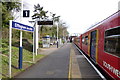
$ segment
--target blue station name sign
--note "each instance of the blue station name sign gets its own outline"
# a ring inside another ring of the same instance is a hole
[[[26,31],[33,32],[34,31],[34,27],[29,26],[24,24],[13,21],[12,22],[12,28],[15,29]]]

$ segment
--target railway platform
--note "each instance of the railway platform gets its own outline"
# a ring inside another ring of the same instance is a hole
[[[68,44],[63,44],[65,45],[58,49],[56,49],[53,51],[46,57],[33,66],[22,73],[16,76],[15,79],[15,80],[23,78],[26,79],[30,78],[34,79],[38,79],[39,80],[40,78],[44,79],[42,78],[50,78],[55,79],[55,78],[59,79],[57,78],[66,79],[64,80],[68,79],[72,79],[83,80],[81,79],[87,80],[91,79],[91,80],[95,79],[93,80],[102,80],[102,79],[89,63],[87,61],[84,57],[77,49],[75,45],[70,43],[66,43]],[[49,50],[45,51],[44,50],[44,54],[45,52],[47,53],[48,51]]]
[[[71,78],[80,78],[86,80],[103,80],[104,79],[105,80],[105,78],[101,77],[101,75],[97,73],[97,72],[91,65],[80,51],[78,49],[80,48],[76,48],[78,47],[73,44],[71,50],[72,50],[71,55],[71,67],[72,65],[71,72]],[[73,68],[76,68],[76,65],[78,69],[77,70]]]

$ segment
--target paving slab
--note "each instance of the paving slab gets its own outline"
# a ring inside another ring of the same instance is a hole
[[[81,74],[81,78],[85,80],[91,79],[92,80],[92,79],[95,80],[102,80],[102,79],[94,69],[84,57],[77,49],[75,45],[73,45],[73,49],[74,49],[76,53],[75,52],[77,60],[79,67],[80,72]]]
[[[32,67],[28,69],[19,75],[14,78],[68,78],[69,63],[70,51],[70,45],[72,44],[65,44],[64,46],[56,50],[40,61]]]

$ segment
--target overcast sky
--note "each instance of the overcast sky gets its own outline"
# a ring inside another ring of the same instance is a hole
[[[38,3],[45,8],[44,9],[44,10],[55,13],[59,16],[61,16],[61,19],[65,22],[66,22],[69,27],[68,29],[69,33],[84,33],[86,29],[87,29],[92,25],[93,25],[98,22],[101,21],[114,13],[118,11],[118,4],[119,0],[23,0],[24,4],[26,4],[25,6],[26,9],[30,9],[32,13],[33,9],[33,5],[36,5]]]

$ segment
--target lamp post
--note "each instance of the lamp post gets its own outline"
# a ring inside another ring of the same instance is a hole
[[[34,49],[35,54],[37,57],[38,51],[38,33],[39,35],[38,30],[37,20],[34,21],[29,21],[30,23],[34,23],[34,26],[35,30],[33,34],[35,35],[33,35],[34,39],[34,46],[35,44]]]
[[[57,23],[57,49],[58,47],[58,29],[59,23]]]
[[[35,45],[36,47],[35,42],[35,32],[34,30],[33,34],[33,62],[35,62],[35,54],[34,53],[36,52],[35,49]],[[29,21],[32,25],[33,22],[34,24],[33,26],[35,30],[36,23],[36,21]]]

